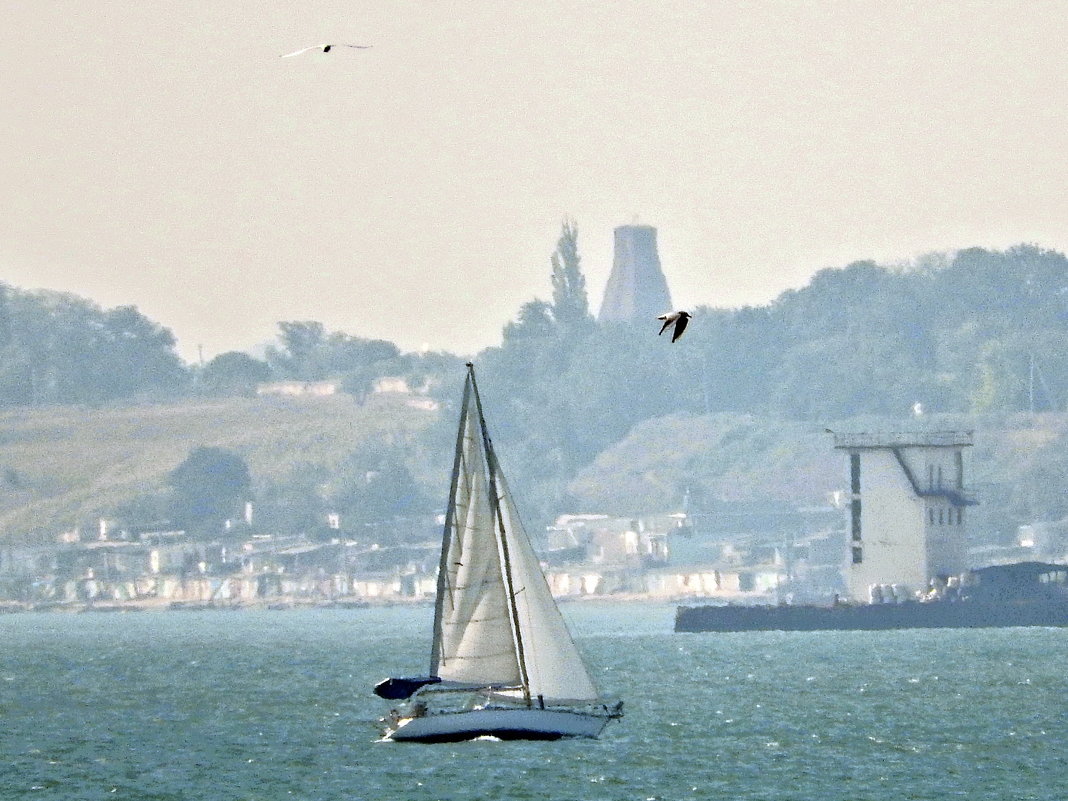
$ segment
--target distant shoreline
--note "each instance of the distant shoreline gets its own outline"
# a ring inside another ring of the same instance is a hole
[[[433,598],[414,598],[364,599],[360,598],[318,599],[279,596],[275,598],[250,601],[226,602],[172,601],[157,599],[140,599],[128,601],[42,603],[0,602],[0,614],[35,613],[57,613],[62,614],[207,611],[220,612],[268,610],[279,611],[310,609],[352,609],[398,607],[433,607]],[[598,595],[568,596],[556,599],[558,603],[575,603],[608,602],[677,604],[684,599],[664,598],[641,594],[622,594],[618,595]]]

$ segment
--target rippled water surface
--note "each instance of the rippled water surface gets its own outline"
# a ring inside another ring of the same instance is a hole
[[[626,715],[598,740],[533,743],[485,741],[434,746],[377,742],[376,720],[387,708],[369,689],[380,677],[426,672],[431,610],[427,607],[343,610],[0,615],[0,799],[466,799],[642,800],[707,799],[1068,799],[1068,629],[1038,629],[807,633],[674,634],[669,606],[570,604],[563,608],[603,690],[626,702]]]

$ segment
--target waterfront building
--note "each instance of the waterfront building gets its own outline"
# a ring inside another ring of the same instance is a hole
[[[904,600],[938,587],[967,569],[967,507],[975,503],[966,490],[964,467],[964,449],[973,444],[972,432],[944,431],[938,432],[834,433],[834,447],[849,454],[850,487],[849,500],[849,549],[845,580],[850,598],[858,602]]]

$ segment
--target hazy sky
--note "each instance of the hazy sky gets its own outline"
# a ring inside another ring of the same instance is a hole
[[[499,341],[501,327],[527,299],[551,296],[549,259],[565,215],[575,219],[594,312],[611,268],[612,228],[636,220],[657,226],[663,265],[677,306],[762,304],[823,268],[869,257],[885,262],[972,245],[1000,248],[1021,242],[1068,250],[1068,2],[565,2],[496,2],[63,0],[6,4],[0,36],[0,279],[19,287],[74,291],[108,307],[130,303],[175,332],[186,359],[255,345],[273,337],[278,320],[313,319],[348,333],[469,353]],[[373,44],[373,49],[279,59],[281,54],[325,40]]]

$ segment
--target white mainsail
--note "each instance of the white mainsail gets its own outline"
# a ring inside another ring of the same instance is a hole
[[[436,664],[432,664],[430,673],[445,680],[474,684],[519,685],[521,677],[495,532],[482,433],[474,404],[470,402],[470,381],[465,388],[463,410],[454,474],[455,487],[451,497],[440,568],[435,649]]]
[[[489,441],[473,376],[469,373],[465,387],[439,581],[431,675],[465,684],[520,687],[524,696],[546,700],[597,700],[596,690],[553,599],[532,546],[524,530]]]

